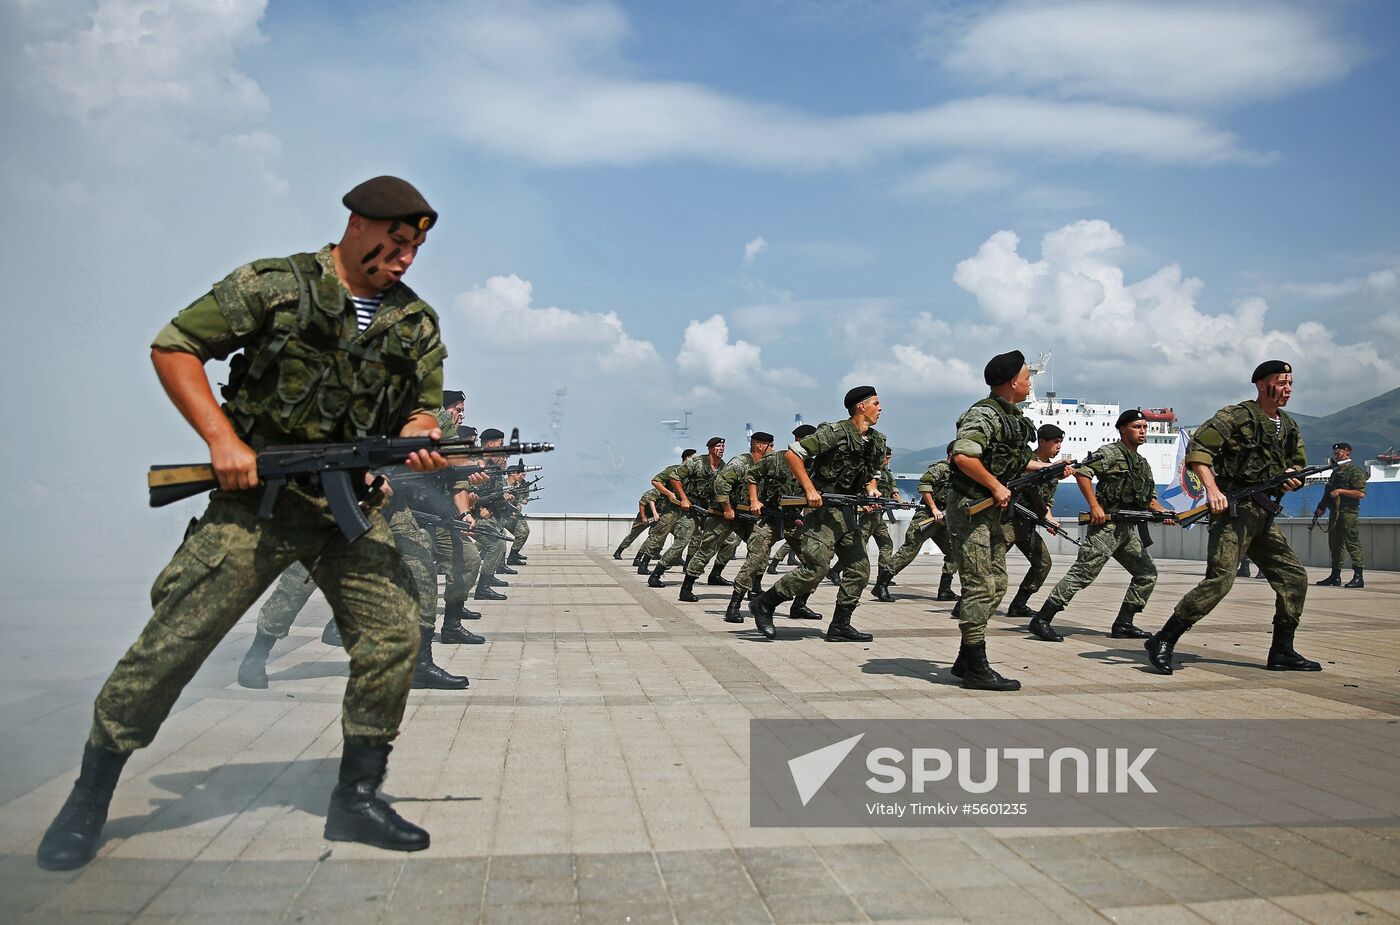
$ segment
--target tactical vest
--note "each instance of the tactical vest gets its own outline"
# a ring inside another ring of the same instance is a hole
[[[1141,510],[1147,508],[1155,492],[1155,482],[1149,462],[1138,453],[1134,453],[1115,443],[1103,448],[1106,459],[1098,474],[1095,490],[1096,497],[1106,512],[1113,513],[1119,510]]]
[[[680,480],[687,496],[693,506],[709,507],[714,498],[714,480],[720,470],[710,466],[708,456],[697,455],[683,466]]]
[[[1283,409],[1279,410],[1280,425],[1275,433],[1275,424],[1251,401],[1228,407],[1222,413],[1227,414],[1231,429],[1225,443],[1225,452],[1215,455],[1214,466],[1217,483],[1226,491],[1262,481],[1282,473],[1288,468],[1300,438],[1296,422]]]
[[[863,440],[849,420],[820,426],[835,429],[843,439],[828,452],[810,457],[806,462],[809,475],[813,484],[820,492],[837,493],[865,493],[868,484],[882,469],[886,445],[883,435],[871,427]]]
[[[397,434],[415,406],[422,380],[442,361],[443,348],[425,349],[435,329],[428,306],[416,298],[406,306],[382,308],[368,330],[362,334],[337,277],[324,271],[315,254],[300,253],[286,258],[255,261],[251,266],[255,274],[291,272],[296,282],[296,292],[267,306],[272,316],[261,335],[230,360],[229,383],[223,387],[224,410],[242,439],[255,449],[271,445],[349,440],[367,436]],[[220,294],[218,284],[213,292],[223,306],[242,304],[239,294]]]
[[[997,421],[996,430],[980,458],[984,467],[1003,485],[1022,474],[1033,455],[1031,444],[1036,438],[1035,429],[1024,415],[1007,411],[1001,399],[990,396],[973,404],[969,411],[980,406],[993,409]],[[959,466],[952,465],[950,481],[959,494],[968,498],[984,498],[990,496],[990,491],[964,474]],[[957,428],[961,429],[966,412],[958,419]]]
[[[773,452],[757,463],[754,475],[756,490],[761,504],[768,508],[778,509],[783,495],[793,496],[803,494],[800,485],[787,465],[782,453]]]
[[[919,488],[921,493],[928,490],[932,497],[934,503],[940,511],[947,509],[951,475],[950,464],[945,461],[940,461],[929,468],[925,475],[921,478]]]

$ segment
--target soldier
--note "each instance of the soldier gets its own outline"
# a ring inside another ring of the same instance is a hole
[[[282,490],[272,519],[260,518],[256,449],[273,445],[349,440],[379,434],[440,437],[434,413],[441,405],[443,348],[436,313],[401,281],[438,216],[413,186],[397,178],[379,177],[360,184],[343,198],[351,213],[341,241],[312,254],[257,261],[240,267],[176,316],[153,341],[152,362],[170,399],[207,444],[220,488],[153,587],[153,616],[98,693],[78,780],[38,848],[38,863],[46,869],[72,869],[93,858],[121,769],[133,750],[150,744],[186,684],[224,636],[271,583],[295,561],[316,565],[312,575],[330,602],[348,646],[351,661],[342,719],[345,742],[338,783],[331,796],[324,837],[400,850],[419,850],[429,846],[428,832],[404,820],[377,793],[406,704],[419,640],[415,581],[396,549],[379,499],[365,498],[371,530],[352,543],[325,541],[336,529],[328,502],[316,486],[292,480]],[[213,396],[203,364],[234,355],[221,409]],[[412,470],[431,471],[449,464],[439,452],[417,451],[406,462]]]
[[[685,511],[680,503],[680,493],[671,486],[672,479],[679,481],[682,465],[698,452],[692,448],[686,448],[681,455],[681,462],[665,468],[653,478],[651,484],[661,494],[661,500],[657,501],[658,518],[652,525],[647,539],[633,564],[637,567],[637,575],[648,575],[651,560],[660,556],[666,539],[676,528]]]
[[[748,479],[754,490],[759,506],[756,512],[758,519],[746,540],[748,551],[746,561],[735,581],[736,587],[746,589],[750,601],[761,594],[762,570],[780,526],[789,544],[799,544],[804,524],[797,508],[783,508],[780,503],[783,497],[802,494],[802,489],[786,462],[785,455],[769,452],[749,470]],[[795,596],[789,612],[790,618],[819,620],[822,616],[807,606],[810,591]],[[803,424],[793,430],[793,439],[799,441],[815,432],[815,426]],[[727,610],[725,618],[727,622],[742,623],[744,618],[735,606],[732,614]],[[740,598],[736,593],[730,605]]]
[[[666,587],[661,579],[667,569],[680,563],[686,547],[691,541],[705,510],[709,507],[713,499],[713,485],[715,477],[722,466],[725,447],[725,438],[716,436],[707,441],[707,454],[703,457],[696,455],[681,465],[679,477],[670,479],[670,485],[683,512],[673,530],[673,545],[660,557],[648,580],[648,586],[656,588]],[[716,562],[716,571],[721,563]]]
[[[924,508],[914,514],[906,531],[904,542],[892,558],[891,571],[896,576],[913,561],[927,540],[933,540],[944,558],[936,599],[940,601],[957,601],[959,596],[951,589],[952,578],[957,569],[956,559],[946,527],[945,514],[948,501],[951,473],[950,464],[946,458],[932,463],[920,478],[919,489]]]
[[[521,462],[511,468],[513,484],[520,486],[522,490],[516,501],[516,515],[510,532],[513,538],[506,564],[513,566],[522,566],[528,564],[528,558],[522,553],[531,533],[527,517],[524,512],[524,508],[530,501],[528,488],[525,484],[525,464]]]
[[[772,619],[775,609],[783,602],[815,591],[835,555],[842,579],[833,618],[825,634],[826,641],[870,641],[874,637],[853,627],[850,620],[869,577],[869,563],[859,524],[853,511],[823,505],[822,492],[878,496],[878,476],[887,450],[884,436],[874,428],[883,410],[873,385],[853,387],[845,396],[846,420],[820,424],[814,433],[792,443],[784,455],[808,502],[800,548],[801,564],[748,605],[760,633],[770,639],[777,638]]]
[[[878,568],[876,581],[872,589],[872,598],[882,602],[894,602],[888,588],[895,581],[892,562],[894,550],[887,523],[894,518],[891,511],[871,511],[861,516],[863,543],[867,543],[872,536],[875,540],[878,554],[877,562]],[[901,499],[893,474],[888,467],[893,454],[887,450],[877,480],[880,495],[886,498]]]
[[[774,439],[772,435],[762,431],[751,434],[749,452],[737,456],[725,463],[715,477],[713,487],[713,499],[706,509],[707,515],[699,548],[686,565],[685,575],[678,599],[684,602],[699,602],[693,591],[694,584],[710,560],[718,554],[723,546],[732,540],[746,539],[754,522],[755,510],[759,505],[756,488],[749,479],[750,469],[771,451]],[[751,584],[747,576],[744,585],[733,592],[726,614],[727,622],[742,622],[742,617],[734,621],[730,616],[739,617],[739,604]],[[720,566],[717,562],[712,578],[717,574]],[[717,509],[723,512],[718,515],[713,513]]]
[[[1341,586],[1342,555],[1344,548],[1350,558],[1354,575],[1344,586],[1348,588],[1364,588],[1364,554],[1359,537],[1359,506],[1366,493],[1367,475],[1365,470],[1351,461],[1352,449],[1350,443],[1338,442],[1333,445],[1334,468],[1330,476],[1323,496],[1314,512],[1314,521],[1326,510],[1328,514],[1328,538],[1331,557],[1331,572],[1328,577],[1315,583],[1320,586]]]
[[[649,488],[638,500],[637,511],[628,534],[615,550],[613,556],[613,560],[621,560],[623,552],[659,517],[656,504],[661,497],[660,492],[654,488]]]
[[[1184,461],[1203,484],[1210,510],[1206,577],[1182,598],[1162,628],[1144,642],[1151,665],[1161,673],[1172,674],[1172,655],[1178,639],[1222,600],[1234,583],[1238,563],[1245,554],[1265,574],[1276,595],[1272,642],[1265,665],[1269,670],[1320,671],[1321,665],[1298,654],[1292,647],[1306,597],[1307,574],[1271,515],[1249,499],[1236,504],[1232,512],[1226,493],[1306,466],[1305,446],[1295,420],[1283,410],[1292,394],[1293,380],[1291,365],[1279,359],[1259,364],[1252,376],[1257,398],[1224,407],[1194,433]],[[1301,488],[1300,480],[1291,479],[1282,484],[1286,492]]]
[[[1090,527],[1073,565],[1052,591],[1038,613],[1032,617],[1028,632],[1043,641],[1060,642],[1063,637],[1050,625],[1055,615],[1066,608],[1075,595],[1089,585],[1099,574],[1111,556],[1133,576],[1110,631],[1110,637],[1146,639],[1149,634],[1133,625],[1133,617],[1144,609],[1157,581],[1157,568],[1146,549],[1137,525],[1111,522],[1112,515],[1121,510],[1167,511],[1157,499],[1151,466],[1138,450],[1147,440],[1147,421],[1139,408],[1123,411],[1115,423],[1121,439],[1098,449],[1091,460],[1074,469],[1074,475],[1090,509]]]
[[[1032,459],[1031,443],[1036,431],[1017,406],[1029,394],[1030,374],[1020,350],[993,356],[984,369],[984,379],[992,393],[972,405],[957,421],[957,435],[948,448],[953,466],[947,520],[957,554],[963,593],[957,607],[962,644],[951,671],[965,688],[1001,691],[1020,690],[1020,681],[1001,677],[988,663],[984,628],[1007,588],[1005,519],[1012,492],[1004,484],[1027,470],[1043,468],[1044,464]],[[994,503],[973,515],[965,508],[990,498]]]
[[[505,497],[507,482],[506,464],[507,458],[503,453],[484,456],[486,480],[479,485],[478,493],[482,498],[472,515],[498,530],[508,530],[509,517],[511,512],[509,499]],[[493,590],[499,587],[509,587],[509,582],[494,577],[499,573],[516,574],[506,563],[507,543],[499,538],[481,538],[476,540],[482,551],[482,564],[476,590],[476,598],[505,599],[505,595]],[[480,433],[481,445],[485,448],[503,446],[505,434],[499,428],[488,428]],[[507,526],[497,526],[504,522]]]
[[[1042,586],[1052,567],[1052,556],[1035,523],[1022,518],[1016,518],[1013,523],[1014,533],[1013,543],[1027,560],[1028,569],[1007,609],[1007,615],[1011,617],[1032,618],[1036,615],[1028,606],[1029,599]],[[1065,432],[1054,424],[1044,424],[1036,431],[1038,443],[1033,458],[1046,464],[1058,459]],[[1037,486],[1038,496],[1029,500],[1037,503],[1031,506],[1044,509],[1046,520],[1058,525],[1053,513],[1053,505],[1058,486],[1058,481],[1048,481]],[[1069,477],[1071,471],[1066,468],[1065,477]]]

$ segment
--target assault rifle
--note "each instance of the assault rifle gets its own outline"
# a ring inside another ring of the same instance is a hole
[[[462,439],[436,441],[426,437],[370,437],[347,443],[326,443],[269,447],[257,453],[257,475],[264,488],[257,516],[271,520],[278,496],[289,479],[298,479],[319,487],[327,499],[336,522],[347,541],[353,541],[369,530],[369,524],[358,502],[350,473],[405,463],[411,454],[420,450],[436,451],[447,457],[473,457],[547,452],[555,449],[552,443],[520,443],[518,428],[512,431],[509,444],[487,448],[469,445]],[[211,464],[154,465],[148,472],[149,503],[153,507],[160,507],[219,487]]]
[[[1005,487],[1012,492],[1013,497],[1018,493],[1038,486],[1044,483],[1061,479],[1066,469],[1071,467],[1086,465],[1096,460],[1100,454],[1096,451],[1086,456],[1082,461],[1066,460],[1052,463],[1040,469],[1024,474],[1005,483]],[[966,515],[974,515],[996,504],[995,498],[989,497],[984,499],[966,504],[963,510]]]
[[[751,523],[757,523],[760,516],[750,513],[751,509],[749,505],[740,505],[736,504],[732,506],[735,513],[735,520]],[[705,510],[704,513],[717,518],[726,519],[724,510],[722,506],[716,505]]]
[[[1178,515],[1173,511],[1129,510],[1120,510],[1109,515],[1108,523],[1128,523],[1137,525],[1141,543],[1144,549],[1154,544],[1146,525],[1152,523],[1165,523],[1176,522]],[[1089,512],[1079,512],[1078,521],[1081,525],[1091,523],[1093,515]]]
[[[831,506],[839,509],[846,521],[848,527],[853,533],[859,529],[855,514],[857,508],[868,507],[885,511],[917,509],[923,505],[879,496],[859,494],[831,493],[821,492],[823,506]],[[806,497],[785,495],[780,499],[780,507],[804,507],[808,505]]]
[[[1272,517],[1282,512],[1283,508],[1276,498],[1281,497],[1283,483],[1296,479],[1301,482],[1308,477],[1332,469],[1334,465],[1330,460],[1326,464],[1287,471],[1263,481],[1245,486],[1225,493],[1228,504],[1226,515],[1232,517],[1239,503],[1251,501]],[[1208,502],[1180,513],[1176,518],[1179,525],[1186,527],[1212,515]]]
[[[472,525],[456,517],[448,517],[415,509],[410,509],[410,513],[422,525],[444,528],[460,533],[487,539],[510,541],[514,539],[513,535],[506,534],[479,523]]]
[[[1017,501],[1013,501],[1011,506],[1013,514],[1042,528],[1052,535],[1060,537],[1077,546],[1082,546],[1081,542],[1064,531],[1062,527],[1048,519],[1045,514],[1039,514]]]

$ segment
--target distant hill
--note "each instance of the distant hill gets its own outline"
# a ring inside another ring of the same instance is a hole
[[[945,457],[947,444],[954,436],[950,433],[947,441],[929,448],[916,450],[900,448],[892,448],[893,452],[891,463],[891,471],[899,473],[916,473],[921,474],[932,462]]]
[[[1400,387],[1329,415],[1318,417],[1300,414],[1293,415],[1298,420],[1311,462],[1319,462],[1329,456],[1332,443],[1340,441],[1349,442],[1353,448],[1353,456],[1358,462],[1373,458],[1391,447],[1400,448]]]

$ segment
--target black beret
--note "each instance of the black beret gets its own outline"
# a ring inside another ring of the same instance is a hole
[[[695,456],[698,451],[693,448],[685,448],[681,454],[681,458],[683,461],[687,459],[691,456]]]
[[[1332,450],[1343,449],[1348,451],[1352,451],[1352,446],[1347,442],[1337,442],[1332,445]]]
[[[852,410],[854,406],[867,399],[877,394],[876,390],[873,386],[866,385],[854,387],[846,393],[844,400],[844,406],[848,412]]]
[[[760,431],[752,434],[750,438],[751,442],[766,443],[774,443],[774,438],[772,434]]]
[[[726,442],[724,437],[716,436],[709,439],[706,444],[706,448],[712,448],[718,444]]]
[[[1047,423],[1040,426],[1037,430],[1037,437],[1041,440],[1062,440],[1066,433],[1056,425]]]
[[[1015,378],[1025,364],[1025,358],[1021,351],[1014,350],[1007,353],[997,355],[989,360],[984,369],[984,380],[988,386],[995,387]]]
[[[466,425],[459,428],[459,435],[465,438],[478,437],[478,430],[474,426]]]
[[[809,424],[801,424],[792,431],[793,438],[800,440],[816,432],[816,427]]]
[[[420,231],[427,231],[436,223],[438,216],[419,191],[405,180],[390,176],[379,176],[363,182],[343,196],[343,204],[353,212],[366,218],[378,220],[398,220],[409,222]]]
[[[1139,420],[1145,420],[1145,416],[1140,409],[1129,409],[1123,411],[1115,422],[1115,427],[1120,428]]]
[[[465,399],[464,392],[459,390],[444,390],[442,403],[444,408],[450,407],[456,404],[463,403]]]
[[[525,466],[523,462],[519,462],[507,467],[507,471],[513,473],[523,473],[525,470]]]
[[[1292,373],[1291,364],[1281,360],[1270,360],[1262,363],[1254,370],[1251,380],[1252,383],[1256,383],[1260,380],[1268,376],[1281,373]]]
[[[489,428],[480,432],[480,437],[482,441],[496,440],[498,439],[503,440],[505,436],[504,432],[496,428]]]

